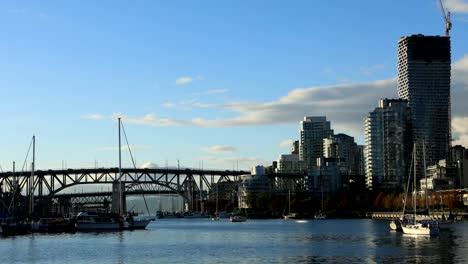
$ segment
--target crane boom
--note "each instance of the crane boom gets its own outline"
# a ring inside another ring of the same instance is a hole
[[[449,33],[452,26],[450,15],[451,17],[451,15],[450,11],[446,11],[446,9],[444,7],[442,0],[439,0],[440,9],[441,9],[443,16],[445,24],[445,30],[446,36],[449,36]]]

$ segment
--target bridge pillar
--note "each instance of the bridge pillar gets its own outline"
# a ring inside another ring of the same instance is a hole
[[[118,182],[113,182],[112,185],[112,201],[111,212],[114,213],[122,213],[122,214],[126,212],[126,199],[125,188],[125,184],[121,184]],[[124,212],[120,212],[120,201],[122,200],[122,201],[123,206],[122,207]],[[118,190],[121,185],[121,191]],[[122,199],[120,197],[120,195],[122,195]]]

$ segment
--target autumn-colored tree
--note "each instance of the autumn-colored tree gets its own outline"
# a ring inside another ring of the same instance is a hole
[[[387,194],[386,194],[382,201],[383,208],[387,210],[393,210],[393,203],[394,195],[391,193]]]
[[[385,198],[385,193],[383,192],[379,192],[379,193],[375,199],[374,202],[374,206],[376,209],[380,209],[382,207],[382,203],[384,196]]]

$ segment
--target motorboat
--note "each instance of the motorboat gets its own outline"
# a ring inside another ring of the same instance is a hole
[[[77,231],[105,231],[120,230],[122,225],[118,218],[114,216],[110,215],[105,215],[91,214],[87,212],[81,212],[76,215],[75,224]]]
[[[234,215],[230,217],[230,221],[233,222],[245,222],[247,221],[247,217],[239,215]]]

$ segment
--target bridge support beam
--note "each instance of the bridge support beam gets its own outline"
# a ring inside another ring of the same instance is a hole
[[[125,184],[121,184],[118,182],[113,182],[112,185],[112,203],[111,212],[114,213],[122,213],[122,214],[126,212],[126,199],[125,188]],[[123,212],[120,212],[120,201],[122,201],[122,204]],[[121,187],[121,189],[119,192],[119,187]],[[122,198],[120,198],[120,195],[122,195]]]

